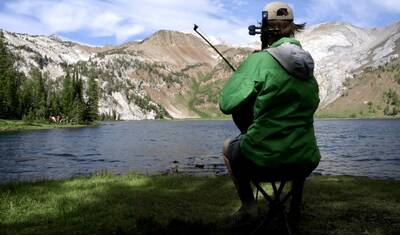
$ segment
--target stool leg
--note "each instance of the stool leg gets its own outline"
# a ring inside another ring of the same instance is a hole
[[[294,219],[299,219],[301,214],[302,196],[304,185],[305,179],[300,179],[298,180],[294,180],[292,184],[292,191],[293,193],[290,206],[290,216]]]
[[[283,212],[283,220],[285,228],[285,231],[287,235],[292,235],[291,227],[288,221],[288,220],[287,216],[285,212]]]
[[[256,194],[255,201],[258,202],[258,193],[259,191],[257,187],[256,190]]]

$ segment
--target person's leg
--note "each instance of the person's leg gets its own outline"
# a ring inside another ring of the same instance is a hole
[[[230,175],[235,185],[237,192],[242,204],[242,209],[250,213],[255,214],[257,213],[257,206],[254,197],[249,175],[248,160],[244,158],[240,151],[240,140],[241,139],[237,138],[233,140],[226,140],[224,143],[223,153],[224,155],[224,161]]]
[[[228,139],[224,141],[223,150],[223,156],[225,165],[232,180],[234,184],[236,189],[238,190],[238,184],[233,174],[229,159],[228,158],[228,149],[230,144],[232,140],[233,139]]]

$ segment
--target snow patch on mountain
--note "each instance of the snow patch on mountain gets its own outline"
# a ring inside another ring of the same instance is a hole
[[[304,48],[311,53],[315,61],[315,74],[320,86],[320,90],[321,106],[324,107],[339,97],[342,93],[344,88],[343,83],[348,79],[352,79],[354,74],[358,73],[364,68],[368,66],[377,66],[386,62],[395,56],[395,51],[399,50],[400,46],[398,42],[400,30],[399,23],[383,29],[364,29],[352,25],[340,23],[328,23],[314,26],[308,28],[296,36],[302,43]]]

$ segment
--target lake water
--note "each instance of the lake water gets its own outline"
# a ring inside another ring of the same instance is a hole
[[[120,175],[129,172],[135,172],[143,174],[158,174],[168,172],[172,166],[177,168],[180,173],[187,174],[204,175],[217,174],[222,175],[227,173],[222,160],[222,144],[224,139],[236,136],[238,132],[232,121],[134,121],[132,122],[103,122],[97,127],[74,129],[58,129],[0,134],[0,183],[15,181],[26,181],[88,175],[102,171],[110,171]],[[322,156],[321,163],[314,173],[325,175],[353,175],[379,178],[400,179],[400,120],[316,120],[315,127],[317,138]]]

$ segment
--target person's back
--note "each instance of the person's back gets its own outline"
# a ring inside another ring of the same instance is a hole
[[[245,134],[241,138],[241,151],[245,156],[261,166],[277,166],[291,164],[305,164],[315,167],[319,161],[319,154],[316,147],[313,129],[313,115],[318,106],[319,101],[318,94],[318,86],[313,74],[313,64],[311,56],[300,47],[298,41],[288,38],[282,38],[265,51],[258,52],[250,55],[226,85],[221,93],[220,102],[220,108],[225,113],[231,113],[245,99],[236,96],[239,91],[248,90],[248,97],[255,96],[253,108],[253,121]]]
[[[293,35],[297,25],[293,24],[293,15],[290,8],[286,4],[278,3],[272,3],[266,7],[269,22],[265,33],[261,35],[263,43],[263,50],[252,54],[245,60],[223,88],[220,97],[220,110],[226,114],[245,116],[240,113],[248,109],[252,114],[252,119],[246,130],[242,130],[242,135],[232,141],[226,142],[224,149],[225,161],[237,188],[243,210],[252,213],[255,206],[250,184],[251,177],[257,172],[264,174],[288,174],[284,169],[305,169],[304,175],[308,175],[319,164],[320,156],[314,135],[313,116],[319,104],[318,85],[313,74],[314,63],[310,54],[302,49],[299,41],[288,37]],[[280,11],[283,17],[278,16]]]

